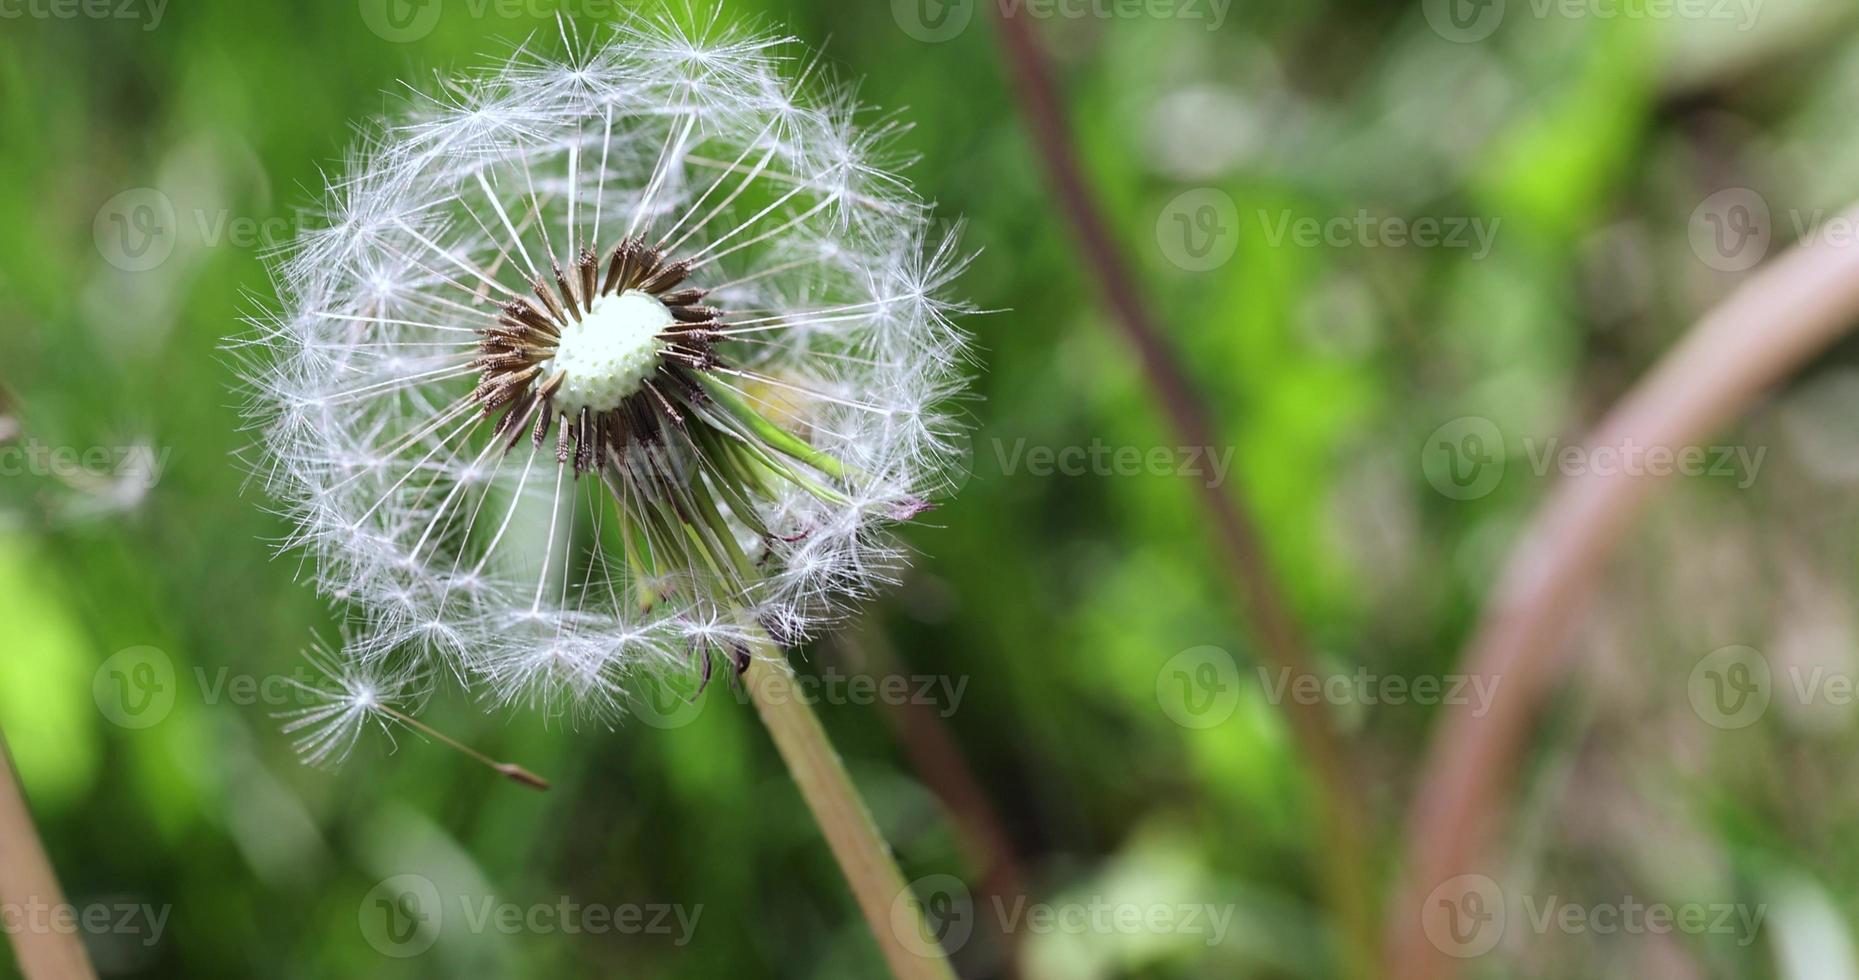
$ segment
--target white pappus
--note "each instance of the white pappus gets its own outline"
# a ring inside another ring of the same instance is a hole
[[[621,710],[638,675],[740,662],[758,635],[795,643],[893,574],[904,556],[888,530],[922,511],[941,491],[962,430],[948,406],[966,387],[967,347],[946,288],[967,262],[953,235],[932,233],[929,208],[898,175],[889,147],[903,126],[884,116],[865,126],[857,101],[791,41],[690,19],[631,19],[594,44],[563,31],[564,58],[524,48],[478,76],[446,82],[367,134],[327,191],[325,225],[303,232],[274,262],[280,308],[240,344],[262,482],[284,506],[320,590],[353,612],[341,659],[360,665],[411,663],[414,676],[437,667],[496,700],[603,718]],[[305,743],[314,755],[342,755],[355,731]]]

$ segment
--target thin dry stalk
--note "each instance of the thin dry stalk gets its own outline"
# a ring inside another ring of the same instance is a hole
[[[1088,185],[1074,149],[1057,88],[1026,16],[1004,4],[999,6],[1002,48],[1033,141],[1046,165],[1062,213],[1071,221],[1086,264],[1102,287],[1120,332],[1137,354],[1140,366],[1181,446],[1218,446],[1211,415],[1163,336]],[[1376,926],[1373,898],[1377,891],[1367,848],[1366,807],[1359,780],[1327,706],[1288,699],[1283,706],[1293,736],[1311,773],[1321,835],[1313,845],[1322,863],[1328,901],[1341,936],[1345,975],[1368,976],[1375,962]],[[1200,500],[1241,607],[1256,634],[1258,654],[1297,686],[1314,673],[1308,644],[1266,558],[1253,521],[1229,493],[1202,482]]]
[[[1428,941],[1422,927],[1423,906],[1431,893],[1461,874],[1489,872],[1488,852],[1507,819],[1507,790],[1528,740],[1537,710],[1575,653],[1564,641],[1583,604],[1601,582],[1605,559],[1655,487],[1654,478],[1618,473],[1600,475],[1591,470],[1557,484],[1518,543],[1488,601],[1487,610],[1461,662],[1473,677],[1503,679],[1482,718],[1466,705],[1447,707],[1425,764],[1410,816],[1408,873],[1388,926],[1387,975],[1398,980],[1441,980],[1455,975],[1463,963]],[[1859,318],[1859,249],[1823,237],[1769,263],[1702,319],[1668,356],[1606,416],[1587,441],[1587,447],[1688,447],[1746,412],[1762,394],[1846,333]],[[1859,209],[1834,220],[1859,221]]]
[[[66,909],[67,903],[34,824],[23,791],[16,778],[4,735],[0,732],[0,907],[19,909]],[[74,931],[56,928],[50,919],[18,922],[9,932],[20,968],[26,980],[94,980],[95,975],[80,937]]]

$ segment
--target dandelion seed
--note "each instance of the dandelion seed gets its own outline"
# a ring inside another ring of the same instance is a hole
[[[336,765],[347,759],[361,735],[368,727],[377,727],[390,736],[395,728],[406,727],[459,752],[514,782],[539,790],[548,790],[551,784],[520,766],[497,761],[422,722],[409,713],[423,697],[424,685],[416,670],[384,670],[377,664],[347,662],[328,649],[315,648],[305,657],[319,676],[309,681],[287,679],[307,706],[281,713],[285,733],[295,735],[297,752],[313,765]]]
[[[334,765],[344,762],[365,730],[374,726],[390,736],[399,721],[396,703],[409,706],[418,698],[417,678],[411,674],[389,672],[371,668],[319,646],[306,654],[306,660],[317,676],[309,680],[289,678],[288,683],[306,706],[278,713],[286,733],[294,736],[298,753],[312,765]]]

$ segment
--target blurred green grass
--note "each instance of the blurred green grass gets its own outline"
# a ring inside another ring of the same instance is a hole
[[[335,619],[272,546],[285,533],[232,456],[244,443],[224,342],[269,293],[263,261],[389,94],[494,57],[553,17],[480,15],[448,0],[431,33],[402,44],[373,33],[356,5],[196,1],[168,6],[159,21],[0,19],[0,382],[24,436],[72,448],[147,443],[171,454],[161,482],[112,514],[84,514],[97,489],[8,474],[0,530],[0,716],[74,902],[171,905],[164,937],[96,936],[92,952],[109,975],[876,976],[882,966],[767,741],[727,691],[713,689],[689,726],[567,730],[445,698],[431,712],[439,727],[554,778],[549,796],[517,793],[430,744],[372,739],[337,773],[298,767],[268,705],[212,695],[224,677],[276,677]],[[1755,186],[1777,208],[1836,208],[1859,193],[1851,119],[1859,46],[1842,9],[1772,0],[1749,32],[1681,22],[1517,16],[1488,42],[1456,45],[1429,28],[1419,5],[1339,1],[1236,6],[1218,32],[1180,18],[1053,18],[1040,24],[1063,71],[1083,157],[1156,307],[1236,454],[1228,486],[1260,514],[1274,564],[1332,668],[1411,675],[1447,673],[1502,549],[1547,481],[1523,475],[1476,502],[1436,495],[1416,462],[1427,433],[1456,416],[1486,416],[1506,432],[1571,437],[1732,281],[1699,262],[1685,232],[1695,207],[1722,186]],[[729,2],[731,16],[762,17],[817,45],[870,103],[906,111],[918,187],[984,251],[962,288],[983,308],[973,479],[909,538],[922,555],[907,584],[869,612],[908,672],[967,682],[948,724],[1004,819],[1036,901],[1211,902],[1235,911],[1225,937],[1022,934],[1026,972],[1043,976],[1326,976],[1333,967],[1316,893],[1305,774],[1262,683],[1186,477],[1044,477],[1005,465],[1013,446],[1165,446],[1166,431],[1050,204],[998,66],[987,12],[947,44],[914,40],[887,4]],[[1849,734],[1778,730],[1730,742],[1683,720],[1683,671],[1712,646],[1774,629],[1800,575],[1849,598],[1851,511],[1822,483],[1813,524],[1791,518],[1816,462],[1760,418],[1736,438],[1774,441],[1773,477],[1745,495],[1715,483],[1681,488],[1589,643],[1635,654],[1568,696],[1532,766],[1523,852],[1574,894],[1753,900],[1778,875],[1800,876],[1786,908],[1852,910]],[[379,882],[422,875],[445,893],[528,905],[669,903],[703,910],[693,937],[451,929],[421,958],[383,958],[357,924]],[[822,709],[910,875],[981,876],[875,706]],[[1447,248],[1300,248],[1272,240],[1273,220],[1356,214],[1478,217],[1500,229],[1488,257]],[[1431,716],[1423,707],[1355,706],[1346,715],[1373,792],[1384,875],[1392,872],[1408,782]],[[95,233],[107,200],[146,186],[176,205],[175,253],[153,271],[127,273],[103,260]],[[1156,231],[1171,199],[1203,186],[1239,202],[1236,256],[1210,273],[1171,264]],[[1180,726],[1158,702],[1158,674],[1176,653],[1211,644],[1238,664],[1230,718],[1204,730]],[[1742,613],[1705,624],[1696,594],[1658,584],[1705,544],[1677,529],[1729,524],[1767,557],[1721,577]],[[118,650],[158,649],[177,688],[172,710],[147,729],[113,723],[92,685]],[[1592,976],[1668,954],[1592,936],[1551,936],[1534,975]],[[1774,975],[1780,944],[1678,936],[1679,956],[1711,975]],[[1688,877],[1619,856],[1659,836],[1643,810],[1685,827],[1673,866],[1714,869]],[[957,959],[974,976],[1003,972],[980,897],[982,928]],[[1596,845],[1554,787],[1597,801],[1617,837]],[[822,643],[806,669],[849,669],[845,650]]]

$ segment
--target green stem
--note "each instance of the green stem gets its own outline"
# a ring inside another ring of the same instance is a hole
[[[896,980],[953,980],[955,976],[940,945],[925,928],[920,903],[907,884],[889,848],[810,705],[795,685],[784,652],[768,640],[758,643],[743,679],[763,722],[828,843]]]

